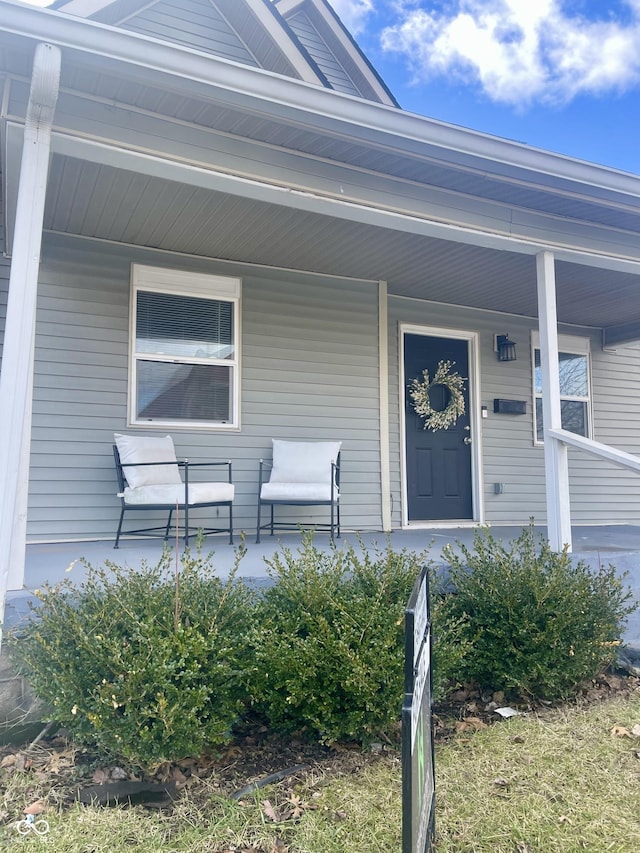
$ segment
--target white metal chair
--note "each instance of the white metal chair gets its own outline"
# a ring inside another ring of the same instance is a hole
[[[335,535],[340,538],[340,441],[292,441],[272,439],[273,451],[269,480],[265,480],[269,462],[260,459],[259,475],[256,543],[260,542],[261,531],[268,529],[273,537],[275,530],[296,530],[300,526],[289,523],[276,522],[274,518],[274,506],[330,506],[330,522],[312,525],[314,529],[329,532],[332,543]],[[265,524],[260,523],[262,506],[270,506],[270,520]]]
[[[232,462],[201,462],[177,461],[172,436],[155,437],[125,435],[116,433],[113,448],[121,507],[120,517],[114,547],[118,549],[120,537],[124,535],[153,536],[162,535],[166,541],[169,537],[173,512],[178,509],[184,513],[183,531],[186,547],[191,533],[189,525],[189,510],[222,506],[228,508],[229,518],[228,526],[193,528],[203,535],[218,533],[229,533],[229,543],[233,544],[233,512],[234,486],[232,482]],[[125,511],[168,511],[167,525],[122,530]],[[227,479],[211,482],[202,482],[191,479],[191,475],[205,468],[215,468],[225,475]]]

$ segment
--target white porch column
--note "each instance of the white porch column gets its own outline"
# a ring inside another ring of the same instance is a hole
[[[561,414],[557,322],[554,255],[550,252],[542,252],[536,258],[537,270],[538,307],[543,398],[544,446],[548,538],[552,549],[559,552],[567,544],[571,550],[571,530],[568,461],[568,453],[566,445],[550,436],[549,429],[562,429]]]
[[[18,193],[0,380],[0,469],[3,478],[0,495],[0,616],[3,612],[7,588],[21,588],[24,581],[27,503],[31,430],[36,299],[46,190],[50,151],[51,127],[59,89],[61,54],[57,47],[40,43],[35,50],[30,93],[26,117]]]
[[[388,290],[386,281],[378,281],[378,320],[379,358],[379,399],[381,487],[381,511],[382,527],[385,532],[390,532],[392,526],[391,497],[390,456],[389,397],[388,390],[389,371],[388,366]]]

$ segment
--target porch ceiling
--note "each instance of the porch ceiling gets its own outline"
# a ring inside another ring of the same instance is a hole
[[[52,162],[45,217],[46,230],[202,256],[372,280],[387,280],[390,294],[529,316],[537,316],[535,257],[412,234],[224,194],[55,154]],[[640,322],[639,278],[635,275],[559,261],[556,266],[559,321],[569,324],[604,327]]]

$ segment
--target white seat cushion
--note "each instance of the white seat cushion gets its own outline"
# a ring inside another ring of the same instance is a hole
[[[185,499],[185,492],[184,483],[173,485],[151,485],[125,489],[123,494],[126,505],[140,505],[159,504],[169,506],[184,505]],[[206,503],[212,503],[234,501],[234,485],[227,482],[217,483],[189,483],[189,506]]]
[[[270,479],[270,483],[297,484],[319,484],[326,483],[329,487],[331,478],[331,462],[335,463],[339,454],[342,442],[336,441],[290,441],[273,439],[273,461]],[[329,494],[326,499],[330,499]]]
[[[331,502],[331,483],[275,483],[271,482],[263,484],[260,496],[262,501],[302,501],[311,503],[316,502]],[[334,501],[338,501],[339,495],[338,490],[334,487]]]
[[[144,486],[180,484],[181,479],[172,438],[168,435],[162,437],[134,436],[115,433],[114,438],[120,457],[121,462],[128,467],[123,467],[123,472],[129,486],[133,489]],[[151,463],[156,461],[162,463],[176,463],[174,464],[146,465],[142,467],[134,467],[140,463]]]

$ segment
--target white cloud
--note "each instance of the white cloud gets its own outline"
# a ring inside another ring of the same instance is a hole
[[[474,80],[492,100],[524,107],[534,102],[566,103],[580,93],[603,94],[611,90],[623,91],[640,82],[640,0],[624,0],[616,15],[611,4],[605,7],[606,17],[595,19],[567,11],[569,4],[560,0],[456,0],[439,4],[442,11],[427,11],[415,0],[400,0],[397,5],[399,23],[382,31],[383,50],[405,54],[416,81],[446,75],[467,82]],[[579,10],[580,4],[574,1],[571,8]]]
[[[355,35],[362,31],[365,27],[366,23],[366,19],[374,10],[374,4],[373,0],[330,0],[330,4],[343,23],[350,32]]]

